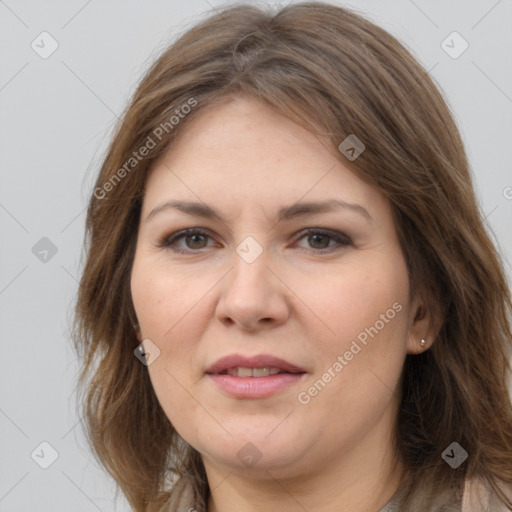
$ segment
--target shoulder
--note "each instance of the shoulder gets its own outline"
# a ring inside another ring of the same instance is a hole
[[[490,488],[490,486],[481,479],[467,479],[465,485],[462,506],[462,512],[510,512],[510,508],[506,507],[498,497],[496,493]],[[512,485],[503,483],[500,483],[499,487],[508,499],[512,502]]]

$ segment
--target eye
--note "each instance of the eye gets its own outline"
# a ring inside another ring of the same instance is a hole
[[[172,234],[157,243],[159,247],[166,248],[178,253],[190,253],[197,252],[208,247],[212,247],[212,245],[208,246],[208,239],[213,239],[206,231],[196,228],[190,228]],[[309,229],[300,233],[299,240],[306,239],[311,247],[306,250],[317,252],[331,252],[342,247],[352,245],[351,239],[346,235],[339,232],[328,230]]]
[[[306,239],[313,251],[330,252],[333,250],[339,249],[339,246],[345,247],[346,246],[353,245],[351,239],[346,235],[342,233],[328,230],[309,229],[302,233],[302,235],[298,240]],[[333,245],[329,245],[331,241],[336,243]]]
[[[179,253],[187,253],[194,252],[200,249],[207,247],[206,243],[208,238],[212,238],[205,231],[195,228],[190,228],[172,234],[158,243],[159,247],[168,248]],[[184,248],[182,243],[181,246],[177,243],[183,240],[186,246]]]

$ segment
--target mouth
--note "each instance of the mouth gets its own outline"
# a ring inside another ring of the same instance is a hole
[[[267,367],[260,368],[240,367],[234,367],[223,371],[218,374],[221,375],[228,375],[236,377],[251,377],[258,378],[271,376],[279,374],[288,373],[292,373],[283,370],[279,368]]]
[[[292,374],[305,373],[305,370],[283,359],[270,355],[265,354],[247,357],[237,354],[233,354],[221,358],[207,368],[205,373],[210,374],[223,374],[238,377],[265,377],[282,373],[288,373]]]
[[[277,393],[302,380],[306,374],[305,370],[280,358],[268,355],[262,355],[251,357],[246,357],[235,354],[220,359],[206,370],[205,374],[225,393],[236,398],[265,398]]]

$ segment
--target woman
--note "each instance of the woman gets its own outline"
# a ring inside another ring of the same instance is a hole
[[[218,12],[184,34],[154,64],[137,89],[107,153],[90,202],[87,220],[88,248],[77,305],[76,344],[85,361],[82,376],[86,419],[92,447],[136,511],[306,510],[311,511],[467,511],[512,510],[512,410],[507,384],[511,341],[509,292],[500,260],[483,226],[462,141],[443,98],[429,76],[404,47],[388,33],[349,10],[322,3],[302,3],[271,13],[252,6],[234,6]]]

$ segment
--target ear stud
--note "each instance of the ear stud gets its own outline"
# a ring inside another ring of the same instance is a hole
[[[425,339],[421,339],[420,344],[423,348],[426,344],[426,340]]]

